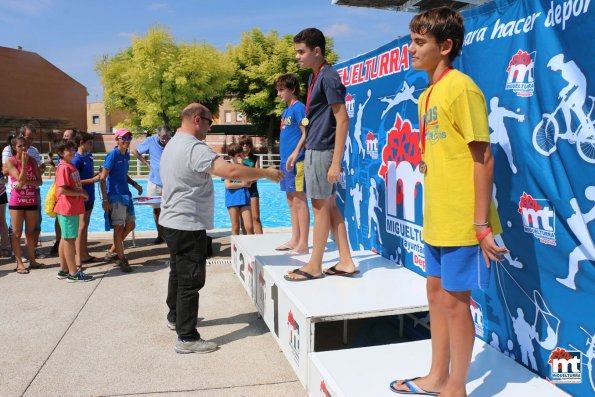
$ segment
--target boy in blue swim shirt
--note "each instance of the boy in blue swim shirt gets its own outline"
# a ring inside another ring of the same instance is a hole
[[[308,253],[308,241],[310,217],[307,201],[304,168],[304,158],[305,154],[304,147],[306,137],[305,132],[305,127],[300,124],[305,117],[305,105],[297,99],[300,92],[299,79],[293,74],[284,74],[276,79],[275,84],[279,98],[288,105],[282,113],[280,131],[280,156],[281,160],[280,169],[286,175],[280,183],[280,187],[286,194],[291,216],[292,233],[289,241],[276,248],[279,251],[287,251],[288,255]]]

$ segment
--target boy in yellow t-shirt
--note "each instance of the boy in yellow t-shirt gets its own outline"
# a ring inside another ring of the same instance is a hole
[[[507,252],[506,247],[499,247],[494,240],[494,234],[501,234],[501,227],[492,198],[493,159],[490,147],[486,103],[482,92],[468,76],[452,68],[452,62],[460,52],[464,38],[464,21],[459,13],[444,6],[416,15],[410,23],[411,41],[409,48],[414,69],[427,71],[430,84],[418,100],[422,156],[420,171],[425,174],[424,189],[424,226],[422,236],[426,244],[424,253],[426,262],[428,300],[430,309],[432,346],[432,363],[428,374],[422,377],[393,381],[390,386],[394,392],[404,394],[422,393],[446,397],[467,395],[465,386],[471,358],[475,332],[469,306],[471,290],[488,286],[490,260],[502,261],[501,255]]]

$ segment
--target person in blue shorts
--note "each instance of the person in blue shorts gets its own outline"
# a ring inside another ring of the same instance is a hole
[[[125,273],[133,271],[124,254],[123,242],[126,237],[135,227],[135,218],[131,192],[128,185],[133,185],[141,196],[143,188],[128,176],[130,155],[128,150],[132,139],[132,134],[127,128],[119,128],[115,134],[117,145],[106,157],[100,176],[103,210],[108,212],[113,229],[113,244],[106,254],[104,259],[112,261]]]
[[[427,295],[429,303],[432,357],[429,371],[427,375],[393,381],[389,389],[400,394],[416,394],[464,397],[474,342],[475,331],[470,309],[471,290],[488,287],[490,261],[502,261],[507,250],[495,243],[494,236],[502,231],[492,196],[494,159],[490,147],[487,107],[483,93],[470,77],[452,68],[453,61],[460,53],[464,39],[464,20],[458,12],[446,7],[439,7],[416,15],[410,22],[411,40],[409,50],[413,69],[426,71],[430,84],[420,96],[418,102],[418,112],[420,116],[420,146],[422,157],[419,169],[424,175],[424,215],[422,237],[426,244],[424,250],[427,278]],[[426,140],[437,136],[441,138],[426,145]]]
[[[305,116],[305,105],[297,99],[300,92],[299,80],[295,74],[284,74],[277,78],[275,82],[277,94],[287,105],[281,116],[280,137],[280,156],[281,160],[280,169],[286,175],[280,184],[281,190],[286,192],[287,200],[289,206],[292,226],[292,232],[290,240],[275,249],[279,251],[287,251],[287,254],[308,254],[308,243],[310,216],[307,201],[304,171],[304,159],[305,127],[300,124]]]
[[[150,169],[149,179],[147,183],[147,192],[148,196],[162,196],[162,183],[159,172],[161,156],[166,145],[171,138],[172,134],[169,126],[163,125],[157,129],[157,134],[147,138],[132,151],[133,155]],[[156,227],[158,233],[157,237],[152,244],[160,244],[164,242],[158,221],[160,212],[160,204],[152,205],[153,209],[153,214]],[[150,156],[150,163],[142,156],[148,153]]]
[[[254,234],[252,219],[251,204],[251,200],[249,188],[251,185],[251,181],[240,181],[225,179],[224,183],[225,187],[225,204],[228,210],[232,226],[232,235],[240,235],[241,223],[243,223],[245,234]],[[243,148],[238,144],[231,144],[228,148],[228,155],[232,163],[239,164],[243,164]]]
[[[94,168],[94,161],[91,153],[93,146],[93,135],[89,133],[80,131],[76,134],[73,139],[78,149],[72,161],[72,165],[79,171],[81,185],[88,197],[84,203],[85,212],[80,215],[78,236],[76,242],[76,249],[79,257],[82,264],[102,261],[100,259],[90,255],[88,251],[88,228],[95,200],[95,183],[99,181],[100,177],[98,173],[96,174]]]

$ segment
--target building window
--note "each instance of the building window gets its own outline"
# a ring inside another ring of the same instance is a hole
[[[224,113],[225,118],[225,122],[227,123],[231,123],[232,121],[232,115],[231,111],[225,111],[225,115]]]
[[[236,122],[243,122],[244,120],[244,118],[243,113],[239,112],[237,112],[236,115]]]
[[[92,124],[97,125],[100,123],[100,116],[98,115],[93,115],[92,118]]]

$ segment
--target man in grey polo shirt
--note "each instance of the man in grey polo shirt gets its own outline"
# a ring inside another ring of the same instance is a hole
[[[306,117],[301,121],[306,130],[306,150],[304,164],[307,194],[311,199],[314,214],[313,247],[310,261],[300,268],[290,272],[284,277],[289,281],[305,281],[321,278],[325,275],[334,276],[352,276],[358,272],[352,259],[343,217],[335,202],[336,185],[340,177],[341,164],[349,127],[349,122],[345,105],[346,90],[337,73],[325,60],[325,38],[322,32],[315,28],[308,28],[294,36],[294,46],[299,67],[312,69],[308,85],[308,94],[306,102]],[[339,262],[322,272],[322,261],[327,239],[332,229],[339,252]],[[287,161],[287,167],[293,167],[294,160],[291,156]]]
[[[216,350],[218,346],[215,342],[203,340],[196,329],[200,288],[204,287],[206,272],[207,244],[206,229],[213,229],[214,207],[214,192],[212,175],[234,180],[248,181],[265,178],[278,182],[285,176],[282,172],[273,168],[251,168],[236,164],[230,164],[216,154],[204,141],[212,123],[212,113],[203,105],[191,102],[181,113],[181,126],[165,148],[161,157],[160,175],[163,183],[161,211],[159,222],[170,253],[170,269],[167,300],[169,311],[167,315],[167,327],[177,332],[178,337],[174,350],[178,353],[206,353]]]

